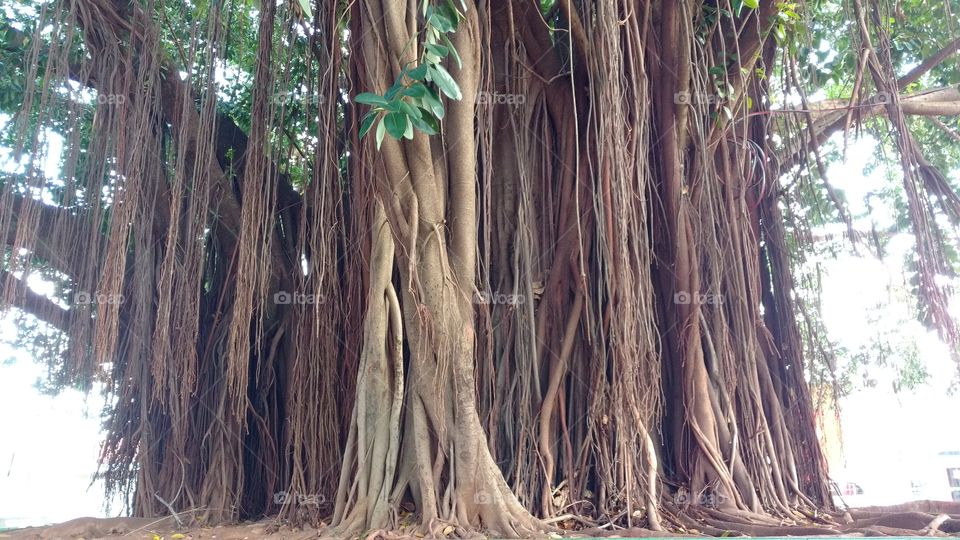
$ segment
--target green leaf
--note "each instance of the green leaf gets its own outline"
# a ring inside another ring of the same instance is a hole
[[[354,99],[355,102],[363,104],[378,106],[386,106],[388,102],[385,98],[379,95],[371,93],[362,93],[357,95]]]
[[[404,87],[400,78],[398,78],[394,83],[387,91],[384,95],[384,98],[391,102]]]
[[[409,123],[408,118],[404,113],[388,113],[384,118],[383,123],[386,127],[387,132],[394,138],[399,140],[403,137],[408,128]]]
[[[453,17],[456,24],[459,25],[459,23],[464,17],[464,12],[467,10],[464,8],[462,13],[454,3],[453,0],[446,0],[446,5],[449,11],[449,15]],[[461,0],[461,5],[464,2]]]
[[[298,0],[300,8],[301,8],[307,21],[312,21],[313,17],[312,10],[310,5],[309,0]]]
[[[774,29],[774,35],[778,42],[783,42],[786,38],[786,32],[785,28],[783,24],[777,24]]]
[[[438,120],[442,120],[445,114],[445,111],[442,103],[435,91],[431,88],[425,87],[426,93],[420,100],[425,109],[429,109]]]
[[[427,72],[429,64],[422,64],[406,72],[407,77],[414,80],[421,81],[425,79]]]
[[[462,93],[457,83],[449,73],[443,66],[438,64],[431,66],[430,70],[433,82],[435,82],[440,90],[451,99],[458,100],[462,100]]]
[[[456,49],[453,45],[449,38],[443,34],[442,39],[449,51],[458,67],[458,68],[462,68],[462,61]]]
[[[747,7],[754,9],[758,9],[759,7],[759,0],[743,0],[743,4]]]
[[[404,95],[412,98],[419,99],[424,97],[427,93],[427,88],[423,83],[417,82],[408,87],[404,93]]]
[[[382,141],[384,137],[385,131],[385,122],[381,121],[378,125],[376,133],[376,142],[378,151],[381,147]]]
[[[413,123],[409,121],[411,117],[407,117],[406,127],[404,132],[403,137],[409,140],[412,140],[414,133]]]
[[[411,119],[415,118],[419,118],[421,114],[420,109],[413,106],[406,101],[399,101],[399,107],[401,112]]]
[[[383,108],[389,112],[402,112],[402,99],[396,97],[391,99]]]
[[[421,110],[421,117],[416,119],[412,119],[413,126],[428,135],[436,135],[439,131],[439,125],[436,119],[426,110]]]
[[[453,19],[443,12],[446,6],[439,6],[439,9],[432,9],[427,17],[427,23],[433,26],[443,33],[447,33],[452,32],[456,29],[456,25]]]
[[[449,49],[445,46],[434,43],[429,43],[425,44],[426,51],[427,50],[441,58],[447,56],[449,53]]]
[[[371,111],[365,115],[362,121],[359,133],[359,137],[362,139],[372,126],[379,115],[375,112]]]

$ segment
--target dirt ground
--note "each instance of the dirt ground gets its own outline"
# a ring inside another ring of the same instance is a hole
[[[288,526],[279,526],[275,521],[269,520],[253,523],[225,526],[193,528],[178,528],[171,518],[157,519],[131,518],[80,518],[59,524],[42,527],[33,527],[0,533],[0,540],[91,540],[104,539],[113,540],[118,538],[136,540],[191,540],[198,539],[221,540],[297,540],[333,538],[322,531],[308,527],[294,529]],[[645,529],[633,529],[605,533],[611,537],[690,536],[667,532],[656,533]],[[399,533],[387,533],[383,531],[372,531],[361,540],[399,540],[409,538],[416,540],[424,536]],[[572,533],[571,537],[586,537],[590,535]]]
[[[777,536],[863,537],[886,536],[960,537],[960,502],[916,501],[887,507],[870,507],[815,515],[808,519],[787,524],[766,516],[722,514],[716,511],[689,508],[674,518],[687,522],[682,528],[684,534],[643,529],[609,530],[598,528],[577,531],[561,527],[557,532],[568,538],[605,537],[609,538],[684,536]],[[210,527],[179,527],[172,516],[160,519],[140,518],[81,518],[54,525],[0,532],[0,540],[86,540],[123,538],[133,540],[252,540],[256,539],[279,540],[297,540],[333,538],[328,530],[320,530],[309,527],[295,528],[275,520]],[[422,534],[407,534],[400,532],[370,531],[363,535],[362,540],[398,540],[402,538],[423,538]],[[447,536],[470,536],[466,531],[450,526],[437,533]]]
[[[172,518],[156,519],[134,518],[80,518],[59,524],[42,527],[33,527],[0,533],[0,540],[86,540],[123,538],[133,540],[192,540],[196,539],[219,540],[252,540],[257,539],[280,540],[300,540],[321,538],[319,531],[311,528],[295,529],[277,526],[274,521],[267,521],[237,525],[197,528],[179,528]]]

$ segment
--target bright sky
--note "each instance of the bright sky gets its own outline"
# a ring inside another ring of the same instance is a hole
[[[0,343],[0,429],[0,519],[8,520],[7,525],[19,526],[62,521],[85,515],[103,516],[103,485],[98,483],[88,489],[98,456],[100,435],[99,418],[102,402],[98,395],[85,396],[78,391],[68,390],[53,398],[35,391],[35,383],[44,376],[46,370],[22,352]],[[6,318],[0,320],[0,342],[12,339],[11,322]]]
[[[937,491],[945,476],[935,455],[940,452],[960,449],[960,393],[949,397],[948,389],[958,370],[944,344],[918,322],[912,313],[912,299],[904,288],[903,261],[912,239],[907,233],[891,239],[885,260],[843,253],[835,260],[823,259],[825,274],[822,293],[822,316],[832,341],[853,351],[876,335],[888,337],[893,343],[915,341],[920,358],[930,375],[928,384],[912,392],[893,393],[891,373],[872,368],[871,375],[877,379],[876,387],[856,391],[841,403],[846,463],[845,470],[831,471],[835,479],[858,482],[865,490],[864,504],[892,504],[918,498],[909,488],[911,479],[927,482],[929,489],[919,495],[942,498],[947,491]],[[875,149],[874,141],[865,140],[851,145],[846,163],[832,165],[827,172],[832,184],[845,192],[852,215],[870,215],[854,224],[857,230],[870,230],[870,220],[876,221],[879,229],[893,220],[893,212],[873,197],[869,210],[865,202],[869,193],[877,191],[886,183],[883,166],[866,176],[863,171]],[[952,308],[955,318],[959,310]]]

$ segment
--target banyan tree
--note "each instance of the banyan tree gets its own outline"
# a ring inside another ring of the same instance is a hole
[[[483,530],[509,536],[547,531],[563,522],[654,529],[697,526],[705,532],[791,523],[830,529],[821,510],[832,507],[809,386],[831,363],[814,307],[801,299],[796,271],[811,237],[810,204],[827,220],[847,226],[850,244],[868,254],[880,250],[855,227],[823,167],[827,145],[869,129],[883,134],[903,166],[891,183],[907,211],[902,227],[915,233],[917,289],[925,319],[953,347],[960,339],[948,302],[960,198],[924,147],[957,136],[950,116],[960,113],[951,2],[719,0],[357,0],[39,0],[8,9],[3,26],[4,146],[9,149],[0,181],[0,231],[3,241],[0,303],[25,317],[55,385],[102,391],[108,398],[99,476],[141,517],[181,513],[206,524],[267,516],[331,526],[336,535],[409,526],[428,532]],[[833,40],[835,59],[813,61],[820,39]],[[903,35],[926,36],[913,50],[898,46]],[[821,71],[831,61],[836,73],[826,95]],[[919,120],[942,125],[917,135]],[[38,293],[37,280],[53,285],[53,294]]]

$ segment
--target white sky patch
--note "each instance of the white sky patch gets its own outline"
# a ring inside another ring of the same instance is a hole
[[[103,435],[100,428],[99,413],[103,406],[102,398],[96,394],[86,396],[75,390],[66,390],[55,397],[43,395],[35,389],[36,382],[45,376],[45,370],[23,352],[12,348],[3,342],[13,338],[13,323],[9,316],[0,319],[0,410],[5,411],[0,417],[0,518],[8,526],[26,526],[65,521],[81,516],[105,516],[103,482],[91,484]],[[117,504],[113,515],[122,511],[122,506]]]
[[[922,498],[950,500],[945,474],[937,457],[940,452],[960,450],[960,430],[955,419],[960,407],[960,395],[947,395],[951,382],[956,380],[957,368],[946,345],[916,319],[915,300],[909,293],[904,272],[904,263],[911,254],[914,241],[911,231],[904,231],[886,239],[884,260],[849,253],[849,241],[844,246],[844,252],[834,258],[819,258],[824,273],[821,317],[833,342],[854,352],[878,337],[901,343],[915,343],[919,357],[930,375],[928,383],[914,391],[893,392],[893,372],[872,367],[870,373],[877,385],[872,388],[860,387],[841,401],[841,417],[844,441],[844,467],[830,472],[835,480],[857,482],[866,492],[854,502],[858,504],[894,504]],[[890,187],[899,171],[894,171],[892,180],[883,166],[867,171],[879,142],[871,137],[850,141],[846,162],[830,164],[827,172],[831,185],[844,192],[851,215],[857,232],[869,232],[874,225],[880,233],[894,223],[895,209],[875,195]],[[828,230],[837,238],[844,238],[845,225],[832,224]],[[955,318],[960,316],[956,299],[951,310]]]

